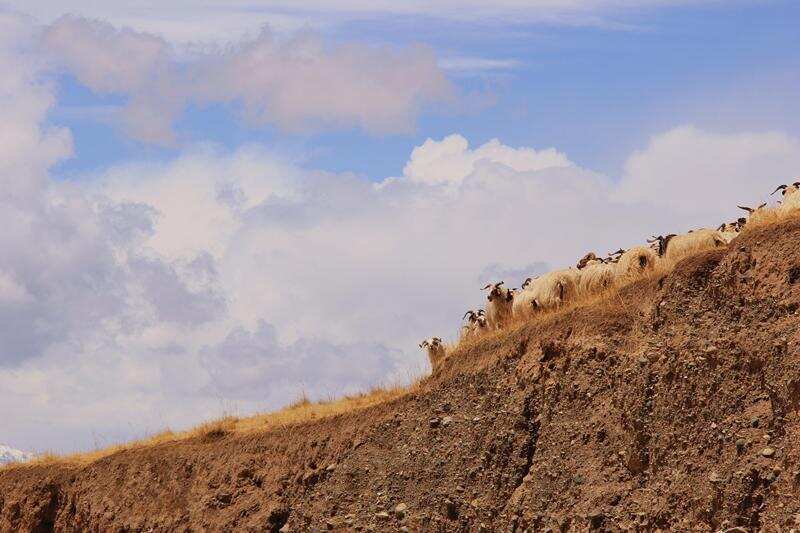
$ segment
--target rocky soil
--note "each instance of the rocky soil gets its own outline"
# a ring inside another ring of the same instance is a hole
[[[238,435],[216,432],[197,439],[119,453],[83,467],[60,465],[29,466],[0,472],[0,530],[5,531],[483,531],[800,531],[800,220],[748,232],[728,246],[681,262],[672,274],[628,287],[617,297],[536,321],[496,338],[487,339],[454,355],[413,393],[389,404],[276,431]]]

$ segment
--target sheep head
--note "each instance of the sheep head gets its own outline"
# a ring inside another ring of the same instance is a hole
[[[770,195],[774,195],[776,192],[781,191],[782,191],[782,195],[784,195],[786,194],[786,190],[788,186],[789,185],[783,184],[779,185]]]
[[[581,258],[577,264],[577,269],[582,269],[587,266],[589,262],[599,260],[594,252],[589,252],[582,258]]]
[[[487,296],[488,301],[492,301],[506,297],[505,293],[511,291],[507,291],[501,287],[504,282],[503,281],[496,283],[487,285],[480,290],[490,289],[490,290]]]
[[[763,208],[767,205],[766,202],[755,208],[753,208],[746,206],[741,206],[737,205],[738,208],[746,211],[751,215],[755,212]]]
[[[666,251],[669,241],[677,235],[671,234],[665,236],[660,235],[656,237],[657,236],[652,236],[652,239],[648,239],[647,241],[657,252],[660,257],[663,257]]]

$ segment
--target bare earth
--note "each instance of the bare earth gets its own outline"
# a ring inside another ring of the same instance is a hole
[[[309,531],[313,530],[434,531],[718,531],[788,531],[800,522],[800,220],[748,231],[729,246],[684,260],[667,277],[645,280],[623,290],[619,296],[528,323],[505,334],[464,347],[445,362],[443,369],[406,395],[389,402],[325,419],[270,431],[241,433],[209,432],[204,436],[116,453],[86,465],[53,463],[0,470],[0,531]]]

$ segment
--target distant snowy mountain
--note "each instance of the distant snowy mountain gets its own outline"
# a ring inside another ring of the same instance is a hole
[[[4,445],[0,444],[0,465],[12,462],[22,462],[27,461],[33,458],[33,454],[28,453],[17,450]]]

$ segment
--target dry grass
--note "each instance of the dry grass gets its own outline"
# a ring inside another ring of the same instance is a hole
[[[42,454],[25,463],[14,463],[3,466],[0,470],[43,465],[84,466],[106,457],[126,451],[193,439],[212,440],[231,434],[241,434],[251,432],[267,431],[360,410],[390,401],[401,397],[417,388],[419,381],[415,381],[411,385],[382,387],[363,393],[326,401],[312,402],[304,395],[299,399],[281,410],[241,418],[229,415],[200,425],[186,431],[178,432],[167,430],[143,439],[87,452],[65,455],[49,453]]]

